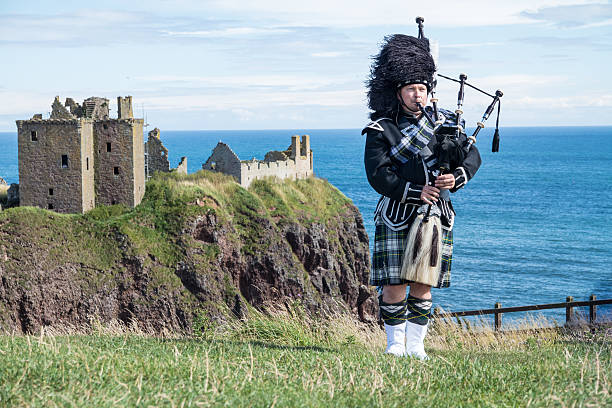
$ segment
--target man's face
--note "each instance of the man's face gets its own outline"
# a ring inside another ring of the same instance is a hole
[[[428,95],[427,88],[424,84],[409,84],[402,87],[398,92],[398,100],[401,96],[400,102],[404,101],[403,102],[403,109],[411,113],[420,113],[417,103],[424,107],[427,103],[427,99]]]

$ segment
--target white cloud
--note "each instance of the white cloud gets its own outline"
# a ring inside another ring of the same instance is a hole
[[[15,115],[15,120],[31,118],[33,114],[40,113],[46,113],[50,111],[52,102],[55,95],[51,95],[40,92],[25,91],[21,92],[10,90],[0,89],[0,115]]]
[[[478,84],[484,86],[491,87],[503,85],[504,86],[513,86],[522,85],[526,86],[557,85],[567,84],[570,79],[569,77],[562,75],[540,75],[518,74],[511,74],[507,75],[494,75],[478,78]]]
[[[230,89],[251,88],[287,88],[290,90],[310,90],[328,87],[328,86],[342,84],[348,81],[344,78],[334,78],[319,76],[315,76],[284,74],[286,75],[245,75],[223,76],[216,75],[204,76],[155,75],[141,76],[134,77],[135,80],[167,84],[171,84],[175,83],[190,86],[221,87]]]
[[[179,37],[206,38],[216,38],[239,37],[259,35],[280,34],[286,34],[292,31],[288,29],[271,28],[241,27],[231,27],[227,28],[214,30],[188,31],[176,31],[162,30],[161,33],[168,36]]]
[[[246,109],[235,108],[230,110],[232,113],[237,116],[240,121],[248,121],[253,119],[256,115],[255,113],[251,111]]]
[[[609,2],[600,2],[591,2],[591,4],[579,4],[559,5],[542,7],[534,11],[523,11],[521,15],[528,18],[558,26],[570,28],[579,27],[579,28],[604,26],[612,24],[612,4]]]
[[[608,108],[612,107],[612,94],[603,94],[591,95],[579,95],[568,97],[533,96],[526,96],[518,98],[512,102],[510,106],[515,106],[526,107],[536,109],[569,109],[574,110],[587,107]]]
[[[409,2],[398,2],[394,0],[380,0],[375,4],[370,0],[345,0],[331,2],[327,0],[312,0],[308,2],[288,2],[284,0],[261,0],[250,2],[230,2],[218,0],[206,3],[206,7],[228,12],[234,15],[248,15],[260,17],[272,14],[278,19],[288,24],[297,25],[358,27],[363,26],[413,25],[416,15],[425,16],[425,25],[438,26],[486,26],[529,23],[533,23],[533,19],[521,12],[537,12],[539,8],[591,4],[595,2],[586,0],[525,0],[503,1],[477,0],[463,1]]]
[[[481,77],[468,78],[468,82],[488,93],[494,94],[497,89],[501,89],[504,94],[502,100],[504,104],[510,100],[514,100],[525,95],[529,95],[541,93],[551,88],[558,88],[569,83],[570,78],[560,75],[541,75],[511,74],[509,75],[496,75]],[[458,84],[449,82],[443,79],[438,79],[438,97],[447,107],[449,101],[455,102],[457,97]],[[491,98],[467,87],[466,88],[466,104],[487,104]]]
[[[583,24],[585,25],[580,26],[580,28],[585,28],[583,29],[592,28],[603,27],[612,25],[612,19],[609,19],[598,22],[590,23]]]
[[[488,46],[499,46],[504,44],[501,42],[481,42],[479,43],[468,43],[450,44],[440,45],[441,50],[442,49],[449,48],[476,48]]]
[[[341,56],[349,54],[347,52],[335,51],[330,51],[328,52],[318,52],[309,54],[313,57],[326,58],[332,58]]]
[[[363,89],[353,89],[355,90],[331,91],[295,92],[270,92],[262,93],[252,92],[210,93],[199,95],[195,94],[182,96],[163,96],[143,97],[139,99],[149,110],[185,110],[190,111],[207,110],[256,109],[264,107],[274,110],[289,106],[301,106],[334,107],[365,106],[365,93]]]
[[[49,43],[56,44],[60,42],[78,44],[85,42],[92,43],[107,43],[118,39],[118,32],[126,31],[140,25],[144,19],[142,13],[92,10],[82,10],[68,13],[47,15],[39,14],[0,15],[0,36],[1,42],[23,43]],[[110,34],[106,36],[101,34],[105,32]]]

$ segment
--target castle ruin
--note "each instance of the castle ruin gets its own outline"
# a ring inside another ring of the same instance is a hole
[[[145,174],[148,181],[155,171],[170,172],[170,164],[168,158],[168,149],[161,143],[160,129],[156,128],[148,133],[148,139],[145,145]]]
[[[143,119],[133,118],[132,97],[118,97],[118,118],[109,118],[109,102],[107,98],[90,97],[80,105],[69,97],[63,105],[57,96],[52,105],[52,111],[49,119],[43,119],[40,113],[27,120],[17,120],[19,175],[19,197],[21,206],[37,206],[64,213],[83,213],[99,205],[123,204],[132,208],[141,202],[145,189],[143,129]]]
[[[294,135],[291,140],[291,144],[286,151],[271,151],[266,154],[263,161],[254,159],[241,161],[227,144],[220,141],[213,150],[212,154],[202,166],[204,170],[220,172],[233,176],[242,187],[246,188],[255,180],[270,176],[282,179],[288,178],[293,179],[305,178],[313,175],[313,153],[310,147],[310,135],[303,135],[300,141],[300,136]]]
[[[187,174],[187,157],[182,157],[177,167],[177,168],[170,169],[170,164],[168,158],[168,150],[161,141],[160,130],[156,128],[148,133],[148,140],[144,143],[145,157],[145,175],[147,182],[155,172],[171,172],[171,171],[183,174]]]

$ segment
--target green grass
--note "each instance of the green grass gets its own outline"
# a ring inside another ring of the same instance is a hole
[[[254,314],[250,321],[238,323],[221,333],[209,324],[203,335],[191,337],[153,337],[134,329],[94,326],[79,334],[43,333],[37,336],[1,336],[0,342],[0,406],[279,406],[481,407],[612,406],[612,366],[609,337],[601,334],[580,337],[553,330],[538,333],[496,335],[490,331],[469,332],[451,325],[441,325],[428,337],[426,348],[432,359],[426,362],[383,355],[384,340],[382,331],[359,327],[340,318],[327,324],[304,321],[298,315],[269,317]]]
[[[102,326],[93,321],[90,327],[47,330],[35,336],[0,335],[0,406],[377,406],[386,407],[427,406],[431,407],[612,406],[612,364],[610,335],[583,333],[578,336],[556,330],[496,334],[486,327],[439,323],[427,338],[426,348],[432,359],[425,362],[383,355],[384,335],[380,330],[357,326],[351,319],[339,318],[328,321],[312,321],[297,306],[288,314],[265,316],[250,308],[247,321],[235,321],[221,329],[204,313],[205,305],[193,304],[202,310],[194,323],[194,336],[158,335],[113,324]],[[246,191],[226,176],[205,172],[187,175],[161,174],[148,183],[144,202],[134,210],[119,206],[102,206],[84,215],[63,215],[27,206],[0,212],[0,256],[7,257],[2,266],[5,272],[13,271],[14,280],[32,252],[31,246],[43,248],[41,265],[57,265],[59,260],[97,270],[96,281],[82,278],[85,292],[109,280],[122,257],[139,256],[147,263],[155,262],[153,279],[165,288],[181,285],[172,270],[183,254],[185,224],[197,217],[214,215],[248,254],[262,249],[262,228],[277,228],[289,222],[332,224],[350,201],[322,179],[275,182],[271,180],[257,181]],[[190,242],[186,244],[200,246],[201,265],[218,256],[218,245]],[[237,290],[227,281],[226,296]]]

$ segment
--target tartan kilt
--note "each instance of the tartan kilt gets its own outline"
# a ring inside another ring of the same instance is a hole
[[[410,281],[401,278],[401,268],[410,228],[411,224],[402,230],[396,231],[389,228],[384,222],[380,216],[376,216],[375,223],[375,235],[370,277],[370,285],[375,286],[396,285],[410,283]],[[452,229],[448,230],[444,228],[442,230],[442,258],[439,279],[435,288],[443,288],[450,287],[453,240]]]

